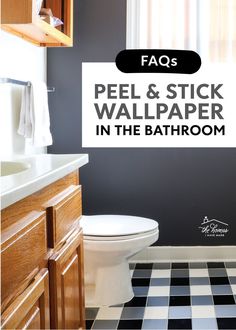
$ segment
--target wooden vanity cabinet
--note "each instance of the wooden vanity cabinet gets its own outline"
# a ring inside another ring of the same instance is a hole
[[[83,329],[85,324],[84,311],[84,290],[83,247],[83,235],[79,221],[82,214],[81,189],[77,172],[76,171],[18,202],[2,210],[1,255],[1,264],[2,268],[1,279],[2,288],[1,323],[3,329]]]

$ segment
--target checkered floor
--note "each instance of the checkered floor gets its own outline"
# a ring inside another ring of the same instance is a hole
[[[236,329],[236,262],[199,262],[195,263],[166,263],[130,264],[132,278],[132,282],[135,296],[131,301],[123,305],[113,307],[91,308],[86,308],[86,325],[87,329],[187,329]]]

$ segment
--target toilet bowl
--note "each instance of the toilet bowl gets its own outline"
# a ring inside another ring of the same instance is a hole
[[[134,255],[155,242],[159,236],[158,223],[153,220],[145,218],[131,216],[111,215],[96,215],[94,216],[83,216],[81,220],[81,224],[84,234],[84,250],[86,306],[109,306],[124,303],[132,299],[134,295],[132,287],[128,260]]]

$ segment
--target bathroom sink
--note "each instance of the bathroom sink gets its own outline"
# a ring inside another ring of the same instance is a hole
[[[0,163],[1,169],[0,186],[0,195],[1,199],[0,208],[3,209],[30,195],[31,195],[71,173],[78,170],[82,166],[88,163],[88,154],[66,154],[62,155],[38,154],[29,156],[22,155],[15,155],[8,158],[6,157]]]
[[[30,168],[30,164],[26,162],[22,162],[8,161],[1,161],[1,176],[6,176],[10,175],[17,174]]]

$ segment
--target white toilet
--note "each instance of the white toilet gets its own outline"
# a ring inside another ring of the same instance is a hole
[[[86,306],[109,306],[124,303],[132,299],[134,295],[133,292],[129,267],[128,262],[129,258],[154,243],[158,239],[159,235],[158,223],[153,220],[145,218],[131,216],[113,215],[96,215],[94,216],[83,216],[81,222],[84,234],[85,268],[85,280]]]

